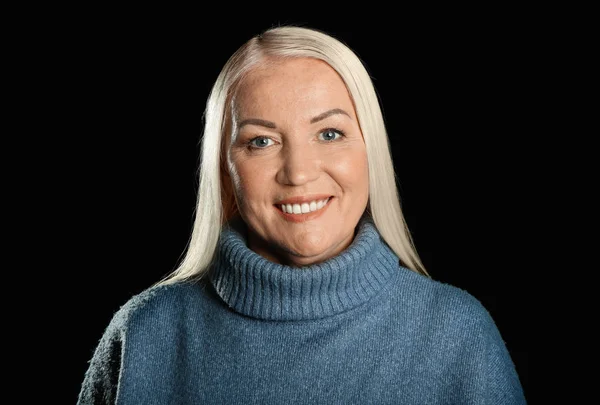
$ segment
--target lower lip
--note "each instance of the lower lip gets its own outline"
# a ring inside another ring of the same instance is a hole
[[[284,219],[290,222],[299,223],[305,222],[316,219],[322,215],[327,210],[331,203],[334,197],[330,197],[326,205],[319,210],[303,214],[292,214],[286,213],[281,210],[281,206],[275,206],[276,210],[282,215]]]

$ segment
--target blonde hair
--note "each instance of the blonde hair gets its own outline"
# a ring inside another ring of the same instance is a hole
[[[206,274],[215,255],[222,226],[236,214],[236,206],[231,187],[227,185],[222,176],[224,168],[224,138],[228,125],[228,104],[239,82],[253,67],[269,58],[314,58],[324,61],[337,71],[345,83],[353,101],[366,146],[369,172],[369,201],[367,209],[383,239],[400,259],[403,265],[418,273],[429,276],[416,251],[401,210],[395,172],[390,152],[389,142],[377,95],[368,72],[356,54],[340,41],[318,30],[291,26],[283,26],[270,29],[246,42],[228,60],[218,77],[209,96],[204,116],[205,125],[201,146],[201,160],[199,174],[199,186],[194,226],[185,256],[177,268],[156,285],[200,278]]]

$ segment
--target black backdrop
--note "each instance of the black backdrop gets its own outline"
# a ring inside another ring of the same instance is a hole
[[[74,401],[95,346],[115,311],[132,295],[140,292],[175,267],[184,250],[190,233],[197,188],[198,155],[204,105],[213,82],[230,54],[253,35],[273,25],[291,23],[325,30],[347,43],[367,65],[381,100],[392,148],[404,213],[422,259],[434,279],[463,288],[479,299],[494,317],[515,363],[523,385],[528,395],[528,312],[531,269],[518,259],[528,252],[521,234],[524,204],[520,197],[523,185],[519,169],[523,158],[520,145],[529,130],[523,121],[528,109],[531,46],[512,23],[485,15],[477,19],[427,19],[392,21],[369,20],[353,24],[342,18],[249,18],[244,23],[166,15],[157,10],[147,13],[84,15],[62,32],[63,43],[55,57],[64,97],[68,100],[61,115],[65,130],[76,135],[68,140],[74,153],[66,170],[73,181],[66,207],[72,222],[68,264],[77,275],[78,284],[72,293],[73,343],[68,376]]]

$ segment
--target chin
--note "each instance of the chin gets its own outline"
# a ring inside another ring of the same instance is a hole
[[[303,261],[304,260],[309,260],[316,257],[322,257],[326,255],[331,251],[333,247],[329,238],[324,237],[321,235],[315,235],[314,233],[310,233],[300,240],[296,240],[288,245],[288,251],[294,256],[295,260]]]

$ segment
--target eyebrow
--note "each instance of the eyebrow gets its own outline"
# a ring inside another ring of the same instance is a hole
[[[262,126],[267,128],[276,129],[277,127],[275,123],[270,121],[254,118],[250,118],[241,121],[238,125],[238,129],[246,125],[255,125]],[[335,108],[327,111],[311,119],[310,122],[312,124],[323,120],[331,116],[339,114],[350,116],[347,112],[339,108]]]
[[[310,122],[312,124],[318,122],[327,118],[333,115],[342,114],[347,116],[350,117],[348,113],[341,109],[337,108],[336,108],[325,112],[311,119]]]

